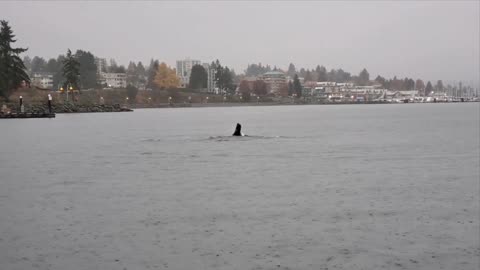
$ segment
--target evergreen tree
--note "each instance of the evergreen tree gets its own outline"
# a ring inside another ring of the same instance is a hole
[[[134,86],[130,84],[126,86],[126,92],[130,103],[134,103],[135,100],[138,93],[138,89]]]
[[[271,71],[270,65],[264,66],[263,67],[261,63],[258,64],[250,64],[248,65],[246,70],[245,71],[245,75],[248,76],[258,76],[270,71]]]
[[[32,74],[46,72],[47,67],[47,63],[44,58],[36,56],[32,59],[31,66],[31,72]]]
[[[390,80],[389,84],[389,88],[391,88],[393,90],[402,90],[403,88],[403,80],[399,79],[395,76],[394,77],[394,78]]]
[[[139,61],[136,67],[136,75],[138,79],[138,83],[144,85],[147,83],[146,78],[147,75],[146,72],[145,68],[141,61]]]
[[[136,66],[137,68],[136,67],[136,72],[138,76],[146,76],[146,70],[144,66],[140,60]]]
[[[137,65],[136,67],[136,64],[134,62],[130,61],[126,71],[127,79],[127,85],[138,86]]]
[[[234,78],[238,77],[237,76],[236,73],[233,68],[231,70],[230,68],[230,72],[232,79],[233,82]]]
[[[270,66],[271,65],[266,65],[265,70],[262,74],[267,72],[271,72],[272,70]]]
[[[63,84],[64,89],[68,91],[71,87],[76,90],[80,88],[78,83],[80,72],[79,73],[80,64],[72,53],[70,49],[68,49],[67,52],[66,56],[63,62],[63,77],[65,78],[64,85]]]
[[[302,88],[299,78],[297,74],[295,74],[293,82],[293,87],[294,93],[295,93],[297,97],[301,97],[302,93]]]
[[[46,65],[46,72],[51,73],[55,73],[57,70],[58,64],[56,60],[57,59],[52,58],[50,59],[49,60]]]
[[[337,76],[336,72],[337,73],[335,69],[331,69],[327,74],[327,81],[328,81],[336,82],[337,80],[336,78]]]
[[[382,85],[383,88],[385,88],[386,79],[383,77],[379,75],[375,78],[375,80],[376,82]]]
[[[287,73],[288,76],[293,77],[296,73],[296,69],[294,64],[292,63],[290,63],[288,68]]]
[[[233,83],[233,79],[232,74],[229,68],[227,67],[223,67],[218,59],[216,61],[212,63],[211,67],[215,70],[215,79],[216,86],[221,90],[219,91],[230,93],[228,94],[233,94],[234,90],[235,90],[235,86]]]
[[[306,72],[307,71],[303,68],[301,68],[299,72],[299,76],[303,78],[305,78]]]
[[[93,54],[89,52],[81,50],[77,50],[75,54],[75,58],[79,64],[79,75],[80,73],[79,82],[81,88],[86,89],[95,88],[97,84],[97,67],[95,63],[95,58]]]
[[[0,95],[4,97],[8,100],[11,91],[21,85],[22,82],[30,83],[30,79],[26,71],[25,65],[19,55],[28,50],[24,48],[13,48],[11,44],[16,42],[13,32],[7,21],[1,20],[0,23]]]
[[[409,81],[407,77],[405,78],[404,78],[401,90],[408,90],[408,87]]]
[[[289,81],[288,84],[288,96],[292,96],[294,92],[294,89],[292,81]]]
[[[431,95],[429,94],[433,91],[433,87],[430,81],[428,81],[426,86],[425,89],[425,96]]]
[[[125,66],[121,65],[119,67],[118,65],[115,69],[114,68],[112,72],[115,73],[126,73],[127,70],[126,70]]]
[[[56,89],[60,88],[65,80],[63,76],[63,65],[65,58],[65,56],[63,55],[59,55],[56,60],[56,68],[54,72],[53,73],[53,85],[55,89]]]
[[[230,94],[234,94],[235,87],[233,83],[232,73],[228,67],[223,68],[222,77],[223,88],[226,92]]]
[[[116,73],[116,71],[118,68],[118,66],[115,60],[116,59],[111,58],[110,60],[110,64],[108,68],[108,72],[115,73]]]
[[[435,90],[439,92],[443,92],[444,88],[442,80],[438,80],[435,87]]]
[[[418,90],[420,92],[424,90],[425,86],[424,82],[422,81],[424,80],[418,79],[417,79],[415,83],[415,90]]]
[[[304,82],[311,81],[312,81],[312,75],[310,70],[307,70],[305,76],[304,80],[306,81]]]
[[[147,88],[154,89],[158,88],[156,87],[158,86],[154,83],[156,74],[158,69],[159,69],[159,62],[160,61],[151,59],[150,65],[148,70],[147,81]]]
[[[31,70],[32,64],[32,60],[29,56],[25,56],[23,59],[24,64],[27,71],[28,72],[32,71]]]
[[[53,75],[53,89],[58,89],[59,87],[59,82],[62,78],[62,74],[61,72],[62,66],[62,62],[57,61],[57,59],[53,58],[51,58],[47,63],[46,68],[46,72],[51,73],[49,74]]]
[[[369,81],[369,75],[368,71],[364,68],[359,74],[357,84],[358,82],[358,85],[364,86],[368,85]]]
[[[189,87],[192,89],[198,89],[207,88],[208,79],[208,75],[206,70],[205,69],[202,65],[194,65],[191,71],[191,75],[189,81]]]
[[[336,74],[335,81],[341,83],[347,82],[351,80],[351,76],[350,73],[346,72],[341,69],[338,69],[336,72]]]
[[[220,63],[218,59],[216,61],[212,61],[211,65],[211,69],[214,70],[214,74],[215,74],[213,79],[215,83],[215,86],[219,88],[221,91],[223,88],[223,82],[222,78],[223,68]]]
[[[327,71],[325,67],[323,66],[319,67],[317,67],[317,77],[318,75],[317,80],[319,82],[323,82],[328,80],[327,75]]]
[[[415,86],[415,82],[411,77],[408,81],[408,86],[407,90],[414,90]]]

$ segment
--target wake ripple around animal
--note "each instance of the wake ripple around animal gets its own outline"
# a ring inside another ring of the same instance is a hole
[[[277,139],[281,138],[285,138],[287,137],[277,136],[257,136],[248,135],[244,136],[211,136],[207,139],[210,141],[243,141],[260,140]]]

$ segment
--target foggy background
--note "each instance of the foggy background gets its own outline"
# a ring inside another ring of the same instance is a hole
[[[0,2],[0,18],[9,21],[18,39],[16,45],[30,48],[24,55],[52,58],[65,53],[67,48],[88,50],[100,57],[116,59],[119,64],[127,65],[129,61],[141,61],[147,65],[152,57],[174,66],[175,61],[188,57],[206,62],[218,59],[224,64],[234,68],[237,74],[243,72],[249,63],[269,64],[286,70],[290,61],[298,68],[314,68],[318,64],[328,68],[341,68],[355,76],[365,67],[373,79],[379,74],[385,77],[411,77],[434,81],[441,78],[445,82],[459,81],[479,87],[479,58],[480,6],[479,1],[437,1],[407,2],[378,1],[310,2],[254,2],[248,1],[230,2],[224,1],[186,2],[56,2],[38,1],[34,2]]]

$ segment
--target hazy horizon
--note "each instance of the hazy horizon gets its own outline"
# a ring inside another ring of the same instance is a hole
[[[97,56],[109,59],[113,58],[120,64],[127,65],[129,61],[141,61],[147,66],[152,57],[173,66],[176,61],[187,57],[207,62],[217,59],[223,64],[234,68],[237,73],[243,73],[248,64],[261,63],[285,69],[293,62],[297,68],[314,68],[318,64],[330,68],[341,68],[356,75],[364,68],[368,70],[372,79],[379,75],[389,78],[396,76],[400,78],[409,77],[434,81],[440,79],[446,82],[461,81],[479,87],[480,9],[479,1],[380,2],[376,1],[338,2],[222,2],[218,1],[180,2],[43,2],[0,2],[0,18],[9,21],[18,41],[15,45],[30,48],[23,56],[40,56],[48,59],[65,53],[67,48],[88,50]]]

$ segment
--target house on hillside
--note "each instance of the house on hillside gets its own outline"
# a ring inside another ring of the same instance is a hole
[[[53,74],[43,72],[45,73],[34,73],[31,77],[31,85],[36,86],[40,88],[48,89],[52,89],[53,87]]]

